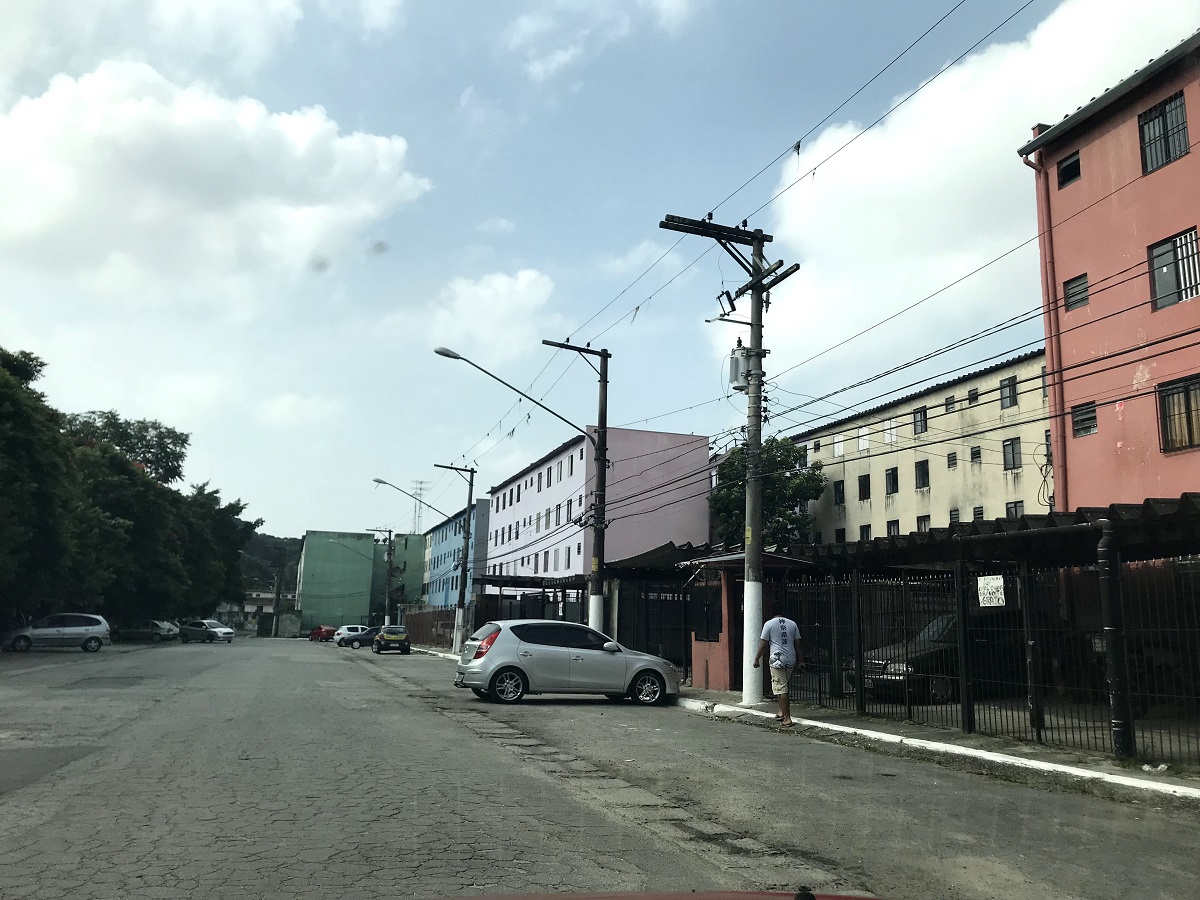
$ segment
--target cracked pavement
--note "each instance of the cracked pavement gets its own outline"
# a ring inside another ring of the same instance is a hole
[[[247,639],[228,645],[164,646],[133,653],[0,655],[0,897],[216,897],[415,896],[547,892],[813,888],[917,899],[1192,897],[1200,895],[1200,825],[1194,813],[1046,790],[767,729],[713,720],[672,707],[650,709],[593,698],[532,697],[513,707],[489,704],[451,686],[453,663],[426,656],[381,655],[300,641]]]

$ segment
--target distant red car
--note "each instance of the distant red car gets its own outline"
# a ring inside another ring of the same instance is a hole
[[[313,628],[309,635],[309,640],[312,641],[324,642],[332,640],[336,631],[336,627],[325,625],[320,625]]]

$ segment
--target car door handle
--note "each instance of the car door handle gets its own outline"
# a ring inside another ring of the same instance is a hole
[[[534,654],[532,652],[523,650],[524,651],[520,651],[518,655],[522,657],[530,657]]]
[[[583,661],[584,658],[582,656],[574,655],[571,658],[572,661]]]

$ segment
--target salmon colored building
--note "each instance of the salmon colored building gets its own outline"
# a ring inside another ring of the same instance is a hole
[[[1200,489],[1200,256],[1197,239],[1200,208],[1200,38],[1199,32],[1053,126],[1036,125],[1033,138],[1017,152],[1035,172],[1052,448],[1055,511],[1140,501],[1148,497],[1171,497]]]

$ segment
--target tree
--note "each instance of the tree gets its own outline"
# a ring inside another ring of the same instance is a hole
[[[162,484],[171,484],[181,479],[190,435],[166,426],[154,420],[125,420],[114,411],[92,411],[79,414],[70,414],[65,417],[67,432],[79,443],[90,446],[105,442],[121,451],[152,478]]]
[[[763,489],[763,538],[765,546],[784,547],[804,541],[811,528],[812,518],[806,511],[807,502],[819,497],[827,483],[820,462],[808,466],[803,449],[788,439],[770,438],[761,447],[761,466]],[[745,532],[745,485],[747,473],[747,461],[744,447],[740,446],[730,452],[717,469],[717,484],[710,496],[710,508],[716,523],[715,529],[718,539],[728,544],[742,543]]]

